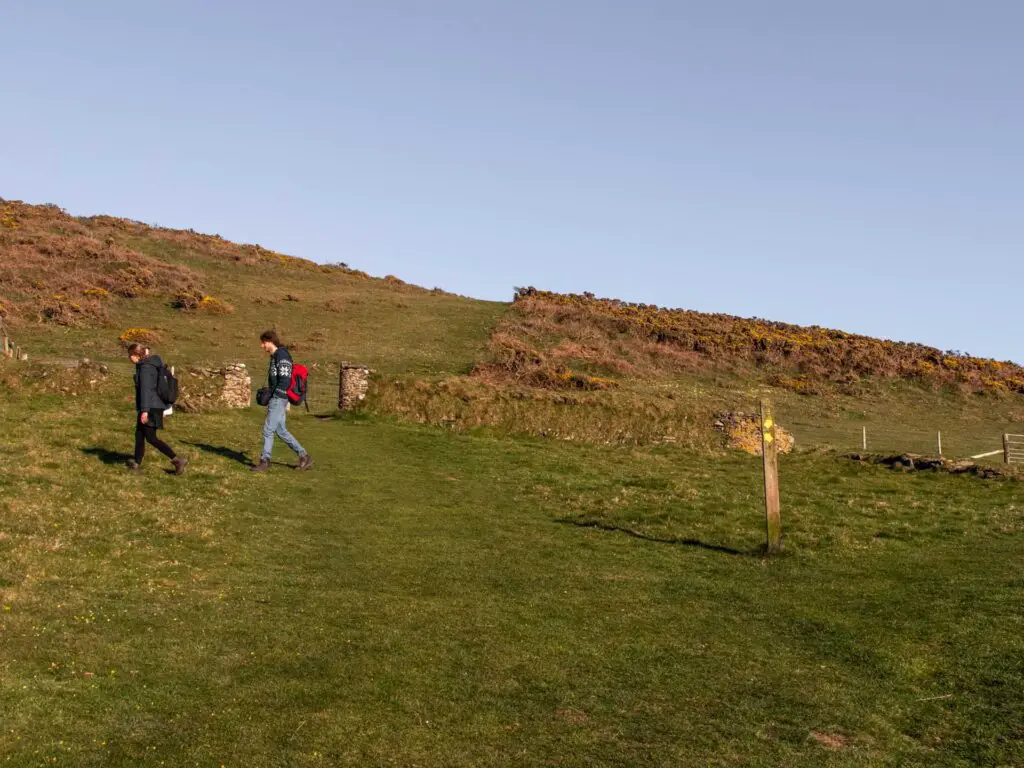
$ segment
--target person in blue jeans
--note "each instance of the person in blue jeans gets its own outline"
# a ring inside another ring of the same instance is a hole
[[[293,362],[289,351],[282,344],[279,336],[275,330],[268,330],[260,335],[260,347],[270,356],[268,379],[269,401],[267,405],[268,411],[262,430],[264,439],[260,462],[252,468],[252,472],[263,472],[269,469],[275,435],[279,437],[300,456],[296,470],[309,470],[312,466],[312,459],[301,445],[287,429],[286,420],[288,397],[287,393],[291,382]]]

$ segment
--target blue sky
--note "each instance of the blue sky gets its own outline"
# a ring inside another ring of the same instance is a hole
[[[507,299],[522,285],[833,327],[1024,362],[1020,301],[1024,267],[1024,93],[1024,4],[1014,0],[774,0],[615,0],[451,0],[147,2],[55,1],[0,3],[0,197],[56,203],[76,214],[106,213],[208,232],[482,298]]]

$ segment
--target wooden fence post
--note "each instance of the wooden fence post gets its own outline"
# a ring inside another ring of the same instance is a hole
[[[1010,462],[1010,447],[1009,434],[1005,433],[1003,435],[1003,443],[1004,463],[1009,464]]]
[[[862,429],[862,450],[866,452],[868,447],[867,436],[867,428],[865,425]]]
[[[941,458],[943,454],[942,445],[942,438],[941,431],[937,432],[938,456]]]
[[[767,545],[767,553],[772,554],[780,552],[782,548],[782,530],[779,493],[778,458],[778,447],[775,424],[770,403],[761,401],[761,422],[765,494]]]

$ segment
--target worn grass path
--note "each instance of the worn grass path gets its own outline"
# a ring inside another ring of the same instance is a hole
[[[732,456],[713,459],[665,449],[635,451],[451,433],[381,420],[292,418],[290,426],[317,459],[315,471],[302,475],[279,465],[267,476],[251,477],[238,452],[255,450],[259,412],[174,417],[167,437],[192,455],[193,468],[185,478],[169,477],[154,459],[141,478],[129,477],[116,462],[131,440],[123,405],[82,397],[71,414],[58,398],[8,399],[0,404],[4,434],[0,457],[0,762],[21,766],[320,766],[347,765],[1020,766],[1024,762],[1024,498],[1016,482],[899,474],[818,455],[793,456],[782,465],[788,555],[768,562],[753,554],[762,537],[757,462]]]

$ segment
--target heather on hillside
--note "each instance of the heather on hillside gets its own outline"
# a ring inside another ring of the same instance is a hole
[[[257,244],[236,244],[219,235],[161,227],[112,216],[74,217],[55,205],[34,205],[0,198],[0,314],[20,345],[30,350],[34,360],[110,359],[123,354],[119,337],[126,329],[147,329],[159,337],[160,353],[182,362],[216,366],[260,356],[252,338],[266,327],[275,327],[307,362],[353,360],[380,370],[466,372],[478,358],[498,317],[509,304],[477,301],[407,283],[394,276],[376,278],[338,261],[326,264],[277,252]],[[341,254],[319,254],[336,260]]]
[[[200,275],[183,265],[173,265],[144,254],[71,217],[55,206],[36,206],[0,200],[0,304],[9,318],[50,322],[66,326],[93,325],[106,322],[108,315],[107,304],[112,297],[133,298],[150,295],[168,295],[176,291],[197,289],[201,282]]]
[[[767,371],[775,385],[813,394],[817,383],[851,384],[863,377],[911,379],[938,385],[958,385],[970,391],[1024,392],[1024,369],[1013,363],[979,358],[917,344],[882,340],[835,330],[677,309],[598,298],[590,294],[560,294],[528,288],[518,290],[511,311],[491,336],[491,358],[479,372],[505,375],[525,382],[536,378],[538,371],[586,367],[613,375],[653,375],[714,369],[742,372],[754,367]]]
[[[0,313],[14,321],[53,323],[58,325],[91,327],[110,323],[109,300],[114,297],[132,299],[144,296],[167,297],[196,296],[201,309],[218,314],[232,311],[229,304],[204,294],[205,275],[177,259],[167,260],[166,254],[193,256],[246,268],[284,269],[327,275],[342,274],[360,279],[370,279],[367,274],[343,265],[325,265],[272,251],[257,245],[235,244],[217,235],[155,227],[133,220],[108,216],[74,217],[55,205],[34,205],[0,199]]]

